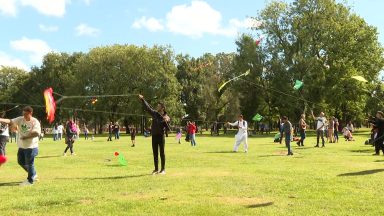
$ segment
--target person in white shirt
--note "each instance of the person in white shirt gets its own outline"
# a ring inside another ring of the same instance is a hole
[[[18,148],[18,152],[17,156],[18,160],[18,163],[28,174],[27,180],[21,183],[21,185],[31,185],[37,180],[37,176],[36,171],[34,165],[34,160],[38,153],[39,136],[41,131],[40,122],[36,118],[32,117],[33,111],[32,107],[27,106],[23,108],[23,116],[18,117],[13,119],[6,119],[0,118],[0,123],[8,124],[14,127],[17,126],[19,135],[17,140]]]
[[[239,115],[238,119],[239,120],[233,123],[228,122],[229,125],[238,127],[238,132],[235,137],[235,141],[234,150],[232,151],[237,152],[238,150],[238,148],[243,141],[244,143],[244,149],[246,154],[248,150],[248,144],[247,140],[248,136],[247,130],[248,128],[247,121],[244,120],[242,115]]]
[[[6,154],[5,150],[7,142],[9,141],[9,132],[8,125],[6,124],[0,124],[0,155],[5,156]]]
[[[317,143],[315,147],[319,147],[319,139],[321,136],[322,142],[322,147],[325,147],[324,132],[326,124],[326,120],[324,112],[321,112],[319,116],[319,117],[316,118],[313,113],[313,111],[311,111],[312,116],[317,123],[316,125]]]
[[[53,141],[57,141],[58,139],[58,124],[56,123],[52,129]]]
[[[58,138],[57,136],[58,140],[59,140],[63,139],[62,138],[64,126],[60,123],[57,128]]]

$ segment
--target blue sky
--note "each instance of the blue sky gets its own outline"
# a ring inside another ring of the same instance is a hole
[[[0,65],[17,66],[28,70],[32,65],[40,66],[43,55],[50,51],[67,52],[87,51],[93,47],[114,44],[130,44],[151,46],[155,44],[171,45],[176,53],[189,54],[193,56],[199,56],[205,53],[232,52],[236,51],[235,41],[238,35],[243,32],[249,32],[248,26],[257,24],[249,21],[248,16],[256,16],[258,11],[264,8],[268,1],[260,0],[204,0],[118,0],[0,0],[0,24],[2,28],[0,36]],[[377,26],[380,33],[379,41],[384,45],[384,16],[380,15],[384,6],[384,1],[376,0],[349,0],[348,3],[352,6],[354,11],[362,17],[371,25]]]

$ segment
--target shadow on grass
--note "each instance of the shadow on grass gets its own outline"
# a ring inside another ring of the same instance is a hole
[[[65,180],[73,179],[86,180],[115,180],[120,179],[137,178],[147,176],[151,176],[151,174],[140,174],[138,175],[134,175],[118,176],[102,177],[94,177],[76,178],[58,178],[56,179]]]
[[[7,182],[3,183],[0,183],[0,187],[13,186],[17,186],[22,182]]]
[[[49,156],[37,156],[36,158],[42,159],[47,158],[53,158],[62,157],[62,155],[53,155]]]
[[[230,151],[215,151],[211,152],[205,152],[208,153],[218,153],[216,154],[225,153],[231,153],[235,154],[238,152]]]
[[[377,161],[373,161],[376,162],[384,162],[384,160],[375,160]]]
[[[270,206],[274,204],[274,202],[265,202],[267,203],[263,203],[257,204],[247,205],[246,208],[257,208]]]
[[[272,154],[274,155],[270,154],[272,155],[262,155],[257,157],[281,157],[286,156],[284,157],[288,156],[286,154],[282,154],[278,155],[279,154]]]
[[[350,152],[357,153],[371,153],[375,151],[372,149],[365,149],[363,150],[350,150]]]
[[[368,175],[377,173],[382,172],[384,171],[384,169],[375,169],[371,170],[367,170],[363,171],[355,172],[340,174],[337,176],[355,176]]]

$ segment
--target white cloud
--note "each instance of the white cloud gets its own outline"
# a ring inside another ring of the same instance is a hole
[[[100,30],[96,28],[91,27],[86,24],[82,23],[83,24],[79,24],[75,29],[77,37],[78,36],[97,36],[100,32]]]
[[[9,42],[12,49],[25,52],[29,54],[29,61],[33,64],[37,64],[37,65],[41,64],[43,57],[43,56],[52,51],[52,50],[45,41],[38,39],[30,39],[26,37],[23,37],[22,39]]]
[[[83,1],[88,7],[90,5],[92,0],[83,0]]]
[[[0,12],[5,15],[12,16],[16,16],[19,7],[31,7],[35,9],[40,13],[49,16],[54,16],[61,17],[65,14],[66,4],[70,4],[70,0],[0,0]]]
[[[154,18],[153,17],[147,18],[144,16],[137,20],[135,20],[135,21],[132,25],[133,28],[142,29],[140,28],[145,28],[150,31],[153,32],[164,30],[164,26],[161,23],[161,21]]]
[[[172,32],[189,36],[194,37],[201,37],[204,33],[208,33],[215,34],[221,30],[220,23],[222,19],[221,13],[215,10],[207,3],[203,1],[192,1],[191,5],[178,5],[173,7],[170,12],[166,15],[167,25],[168,30]]]
[[[39,24],[39,29],[44,32],[55,32],[59,30],[59,27],[57,26],[48,26],[43,24]]]
[[[253,27],[256,27],[260,24],[256,24],[254,20],[247,18],[243,20],[233,19],[223,26],[222,24],[223,20],[221,13],[210,6],[207,2],[200,0],[194,0],[189,4],[175,5],[166,15],[164,26],[161,21],[161,20],[153,18],[147,18],[144,16],[136,20],[131,27],[139,29],[144,28],[153,32],[155,31],[166,30],[173,33],[184,35],[195,38],[199,38],[206,34],[227,36],[230,37],[236,36],[241,29]]]
[[[39,12],[45,15],[52,16],[62,17],[65,13],[66,3],[70,2],[66,0],[21,0],[21,5],[24,6],[29,6],[34,8]]]
[[[0,67],[3,66],[16,67],[22,69],[27,70],[29,69],[27,65],[25,63],[18,59],[12,57],[8,55],[4,52],[0,51]]]
[[[17,10],[16,4],[16,0],[0,0],[0,13],[5,15],[12,16],[16,16]]]

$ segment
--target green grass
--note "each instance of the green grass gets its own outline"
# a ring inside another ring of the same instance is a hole
[[[107,142],[105,137],[98,137],[93,141],[80,140],[75,145],[76,156],[61,157],[65,145],[61,142],[54,142],[47,138],[40,143],[40,153],[35,163],[41,181],[30,187],[21,187],[17,184],[26,178],[26,173],[16,164],[16,144],[9,143],[7,147],[9,160],[0,170],[0,215],[7,215],[383,215],[384,211],[383,202],[384,156],[372,156],[373,148],[362,144],[368,136],[368,132],[357,135],[355,143],[342,141],[337,144],[327,144],[327,148],[313,148],[315,137],[309,137],[304,148],[293,147],[294,157],[285,156],[286,147],[272,142],[272,136],[249,137],[249,153],[230,153],[234,141],[234,137],[197,137],[198,146],[194,148],[184,141],[180,146],[172,136],[166,139],[167,172],[166,176],[153,176],[149,175],[153,169],[152,154],[150,143],[151,138],[137,137],[137,147],[131,149],[129,136],[117,141]],[[115,151],[123,153],[129,164],[125,167],[119,166],[117,159],[113,155]]]

